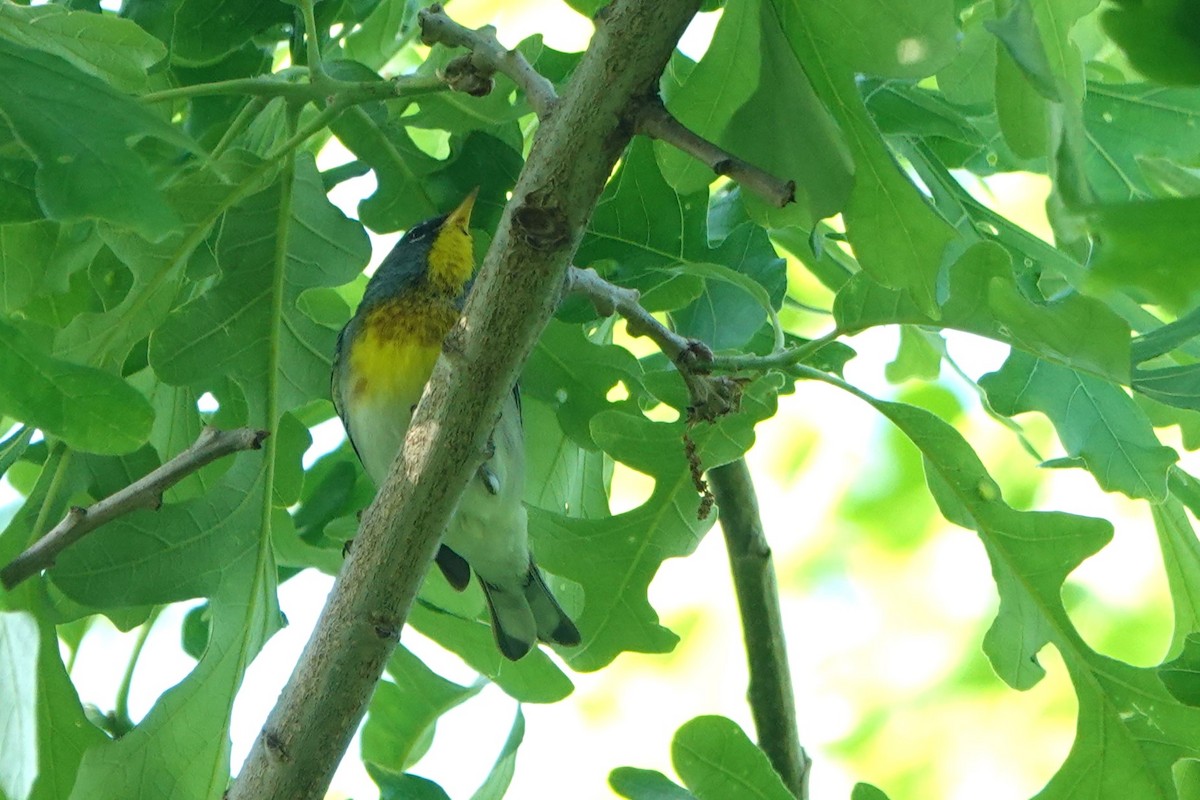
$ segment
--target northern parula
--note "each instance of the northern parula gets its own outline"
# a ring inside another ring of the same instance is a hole
[[[430,376],[444,339],[460,316],[474,267],[472,235],[469,226],[475,191],[450,213],[415,225],[399,241],[369,281],[357,311],[338,336],[333,365],[332,399],[365,471],[379,487],[402,446],[412,414]],[[553,597],[533,559],[528,542],[526,513],[522,500],[524,485],[524,440],[518,387],[513,387],[492,435],[492,454],[472,478],[446,530],[436,561],[449,583],[460,591],[467,587],[472,571],[479,577],[491,615],[493,631],[500,651],[511,660],[521,659],[540,640],[569,646],[580,643],[579,631]]]

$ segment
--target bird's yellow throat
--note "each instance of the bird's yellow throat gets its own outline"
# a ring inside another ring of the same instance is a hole
[[[381,400],[406,404],[415,403],[432,371],[444,339],[459,317],[458,299],[471,276],[474,264],[473,245],[468,223],[475,196],[473,192],[440,226],[431,243],[424,275],[410,287],[370,309],[363,320],[362,330],[353,343],[349,355],[354,383],[350,388],[351,398],[358,400]]]

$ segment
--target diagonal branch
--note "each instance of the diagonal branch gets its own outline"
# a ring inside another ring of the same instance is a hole
[[[521,367],[552,314],[571,258],[614,165],[632,136],[633,100],[653,89],[686,26],[699,8],[699,0],[614,0],[552,112],[544,118],[468,300],[464,318],[449,337],[408,430],[403,449],[363,519],[360,530],[305,651],[228,794],[229,800],[306,800],[321,798],[363,715],[462,492],[483,457],[489,434]],[[435,15],[427,13],[421,20],[426,26]]]
[[[161,504],[163,492],[184,478],[217,459],[242,450],[259,449],[268,432],[244,428],[227,431],[206,427],[189,448],[125,488],[87,507],[72,507],[63,520],[0,571],[0,582],[9,590],[33,575],[52,566],[56,558],[62,551],[93,531],[118,517],[138,509],[157,509]]]

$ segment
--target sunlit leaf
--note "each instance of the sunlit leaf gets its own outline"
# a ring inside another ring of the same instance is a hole
[[[39,638],[37,624],[32,616],[24,612],[0,612],[0,695],[7,699],[0,711],[0,738],[5,744],[0,756],[0,789],[10,800],[25,800],[29,795],[38,773],[37,730],[37,708],[39,704],[37,669]]]
[[[1054,424],[1069,455],[1081,457],[1102,488],[1159,502],[1166,498],[1168,470],[1178,457],[1174,450],[1160,444],[1149,423],[1128,396],[1120,388],[1099,379],[1019,353],[1014,351],[999,371],[983,377],[979,384],[987,391],[990,404],[999,412],[1008,416],[1035,410],[1045,413]]]
[[[672,764],[689,789],[700,800],[717,800],[736,796],[750,800],[788,800],[792,796],[764,754],[732,720],[717,716],[701,716],[687,722],[676,732],[671,748]]]

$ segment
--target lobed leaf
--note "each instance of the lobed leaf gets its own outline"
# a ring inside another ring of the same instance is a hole
[[[1178,457],[1173,449],[1161,445],[1146,417],[1120,388],[1100,379],[1014,351],[999,371],[982,377],[979,384],[987,393],[989,402],[996,411],[1007,416],[1034,410],[1044,413],[1054,425],[1069,455],[1080,458],[1106,491],[1120,491],[1130,496],[1161,503],[1167,498],[1167,473]]]

